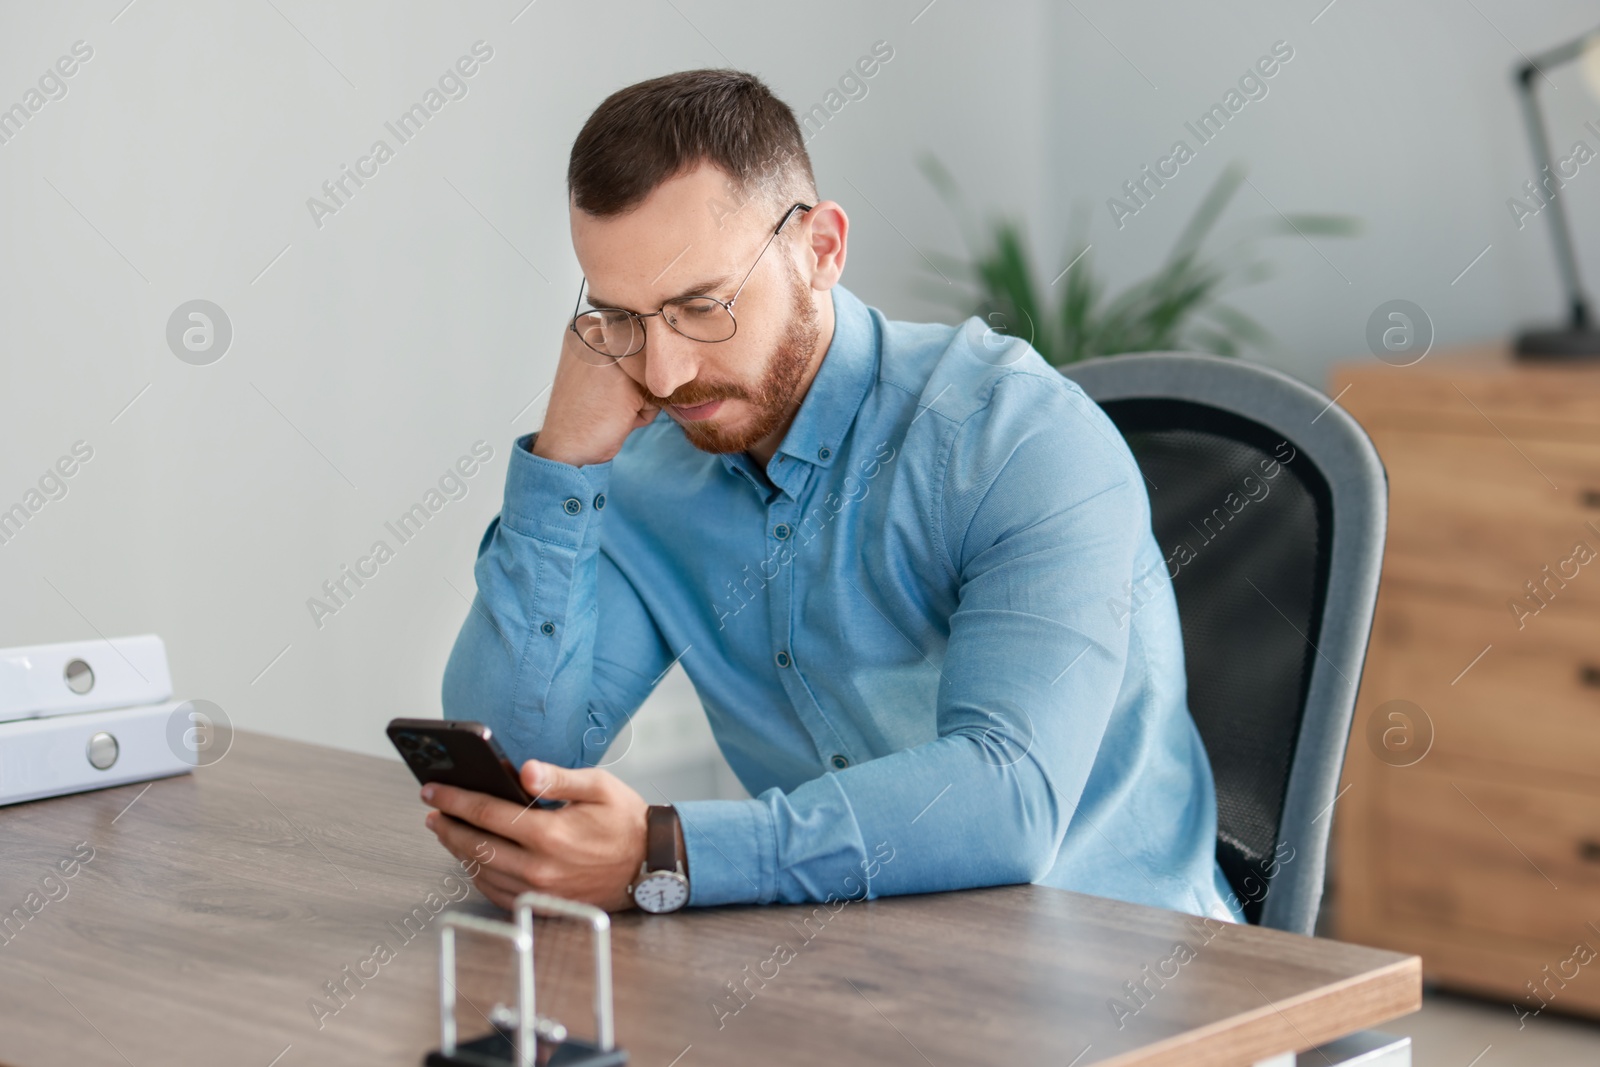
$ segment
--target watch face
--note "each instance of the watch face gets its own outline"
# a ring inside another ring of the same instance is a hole
[[[683,907],[687,903],[689,892],[687,881],[679,873],[668,871],[657,871],[651,873],[636,885],[633,892],[635,902],[643,910],[653,913],[671,912]]]

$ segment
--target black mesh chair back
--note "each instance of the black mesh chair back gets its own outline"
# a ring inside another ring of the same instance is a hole
[[[1387,485],[1382,466],[1364,430],[1329,398],[1286,375],[1246,361],[1183,353],[1147,353],[1086,361],[1066,369],[1120,429],[1145,478],[1155,535],[1174,586],[1183,634],[1190,709],[1209,755],[1218,794],[1217,856],[1250,922],[1307,934],[1313,932],[1325,872],[1328,832],[1375,604],[1386,522]]]

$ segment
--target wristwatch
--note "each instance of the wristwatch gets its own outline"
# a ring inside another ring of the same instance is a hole
[[[672,805],[650,805],[647,810],[647,852],[637,880],[628,890],[639,908],[649,913],[665,913],[681,909],[689,899],[689,882],[686,871],[686,858],[679,849],[679,817]]]

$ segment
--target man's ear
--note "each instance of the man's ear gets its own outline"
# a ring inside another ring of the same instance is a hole
[[[805,218],[805,247],[801,267],[811,288],[821,291],[828,291],[838,282],[844,268],[847,248],[848,218],[842,206],[831,200],[817,202]]]

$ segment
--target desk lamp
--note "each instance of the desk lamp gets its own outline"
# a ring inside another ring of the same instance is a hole
[[[1547,69],[1579,58],[1583,78],[1591,94],[1600,100],[1600,28],[1533,58],[1515,70],[1535,164],[1539,169],[1540,198],[1549,217],[1558,265],[1570,306],[1570,322],[1563,328],[1526,330],[1516,338],[1515,353],[1520,360],[1578,360],[1600,358],[1600,332],[1591,325],[1587,300],[1582,289],[1565,212],[1561,177],[1553,173],[1543,117],[1538,102],[1535,81]]]

